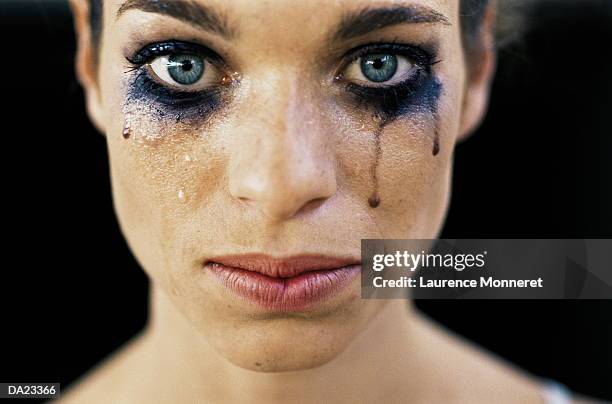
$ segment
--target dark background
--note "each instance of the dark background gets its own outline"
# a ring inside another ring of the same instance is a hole
[[[2,140],[4,262],[0,284],[1,343],[0,348],[0,382],[60,382],[65,386],[140,330],[146,322],[147,281],[123,241],[112,209],[104,138],[95,132],[86,118],[81,92],[73,76],[74,38],[68,9],[61,1],[0,1],[0,30],[2,51],[0,73]],[[612,56],[612,1],[585,0],[539,5],[532,12],[533,27],[522,43],[502,52],[489,115],[480,131],[457,149],[453,202],[443,236],[455,238],[612,238]],[[420,301],[417,306],[457,332],[538,375],[560,381],[577,392],[612,400],[612,300],[596,301]]]

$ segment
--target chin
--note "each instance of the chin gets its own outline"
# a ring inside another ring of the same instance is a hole
[[[242,368],[259,372],[283,372],[305,370],[321,366],[331,361],[340,355],[355,337],[358,333],[362,322],[356,315],[347,317],[334,315],[329,317],[319,318],[277,318],[265,320],[260,319],[242,324],[236,327],[227,327],[232,329],[233,337],[210,341],[216,348],[218,352],[234,365]]]
[[[262,333],[246,337],[248,341],[240,346],[234,346],[230,351],[223,352],[228,360],[235,365],[242,368],[259,372],[285,372],[312,369],[323,365],[335,359],[347,347],[350,337],[343,335],[338,335],[332,330],[321,330],[321,332],[309,333],[287,332],[283,329],[273,333]],[[307,338],[305,334],[313,335]]]

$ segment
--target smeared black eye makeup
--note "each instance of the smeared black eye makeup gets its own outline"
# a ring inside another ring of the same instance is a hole
[[[166,119],[169,115],[179,120],[190,117],[204,118],[221,105],[223,88],[229,81],[225,72],[227,70],[222,58],[216,53],[208,48],[195,43],[173,40],[146,45],[134,54],[126,58],[129,63],[128,73],[133,75],[130,81],[126,103],[141,101],[149,105],[154,104],[157,113]]]
[[[349,63],[343,65],[341,73],[337,76],[358,106],[373,109],[376,115],[386,121],[394,119],[401,115],[413,111],[419,112],[432,111],[435,107],[441,92],[441,85],[432,72],[432,67],[440,61],[436,57],[436,52],[433,48],[427,50],[422,47],[393,43],[391,44],[372,44],[363,46],[350,52],[347,56]]]

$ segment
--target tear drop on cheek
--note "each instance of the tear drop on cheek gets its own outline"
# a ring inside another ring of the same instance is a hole
[[[184,200],[185,198],[185,194],[183,190],[179,190],[178,193],[178,197],[180,200]]]
[[[131,134],[131,125],[129,121],[127,120],[126,120],[122,134],[123,138],[126,139],[126,140],[130,138]]]
[[[433,156],[437,156],[439,154],[440,150],[440,144],[437,135],[434,141],[433,150]]]
[[[378,194],[374,194],[368,199],[368,203],[371,208],[377,208],[379,207],[381,202],[380,198]]]
[[[221,84],[225,86],[230,84],[232,83],[232,79],[231,76],[227,75],[224,75],[221,80]]]
[[[434,123],[435,127],[434,128],[434,134],[433,153],[432,151],[433,156],[437,156],[439,154],[440,150],[440,143],[439,122],[439,117],[437,113],[435,113],[434,118],[435,122]]]
[[[241,76],[239,72],[234,72],[230,74],[225,74],[221,79],[221,85],[226,86],[234,84],[240,81],[241,80]]]

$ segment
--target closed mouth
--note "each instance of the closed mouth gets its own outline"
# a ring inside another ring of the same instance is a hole
[[[303,255],[284,258],[275,258],[259,254],[216,257],[206,261],[203,267],[234,295],[266,311],[292,312],[309,310],[334,296],[347,287],[360,272],[361,268],[359,260],[349,258],[333,257],[317,255]]]

